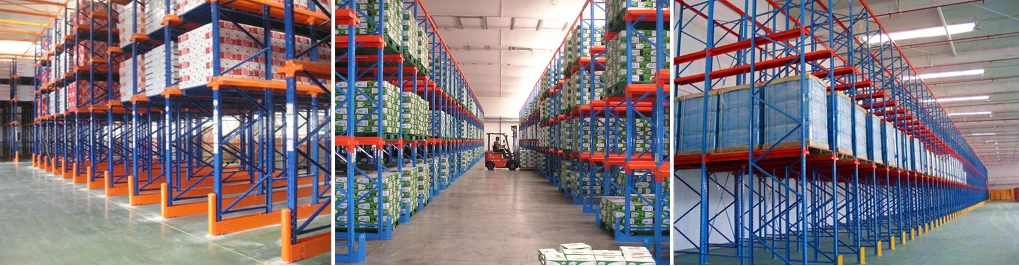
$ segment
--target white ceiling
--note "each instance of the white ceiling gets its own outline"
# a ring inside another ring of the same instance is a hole
[[[7,56],[28,54],[32,45],[38,38],[45,27],[42,25],[48,25],[51,21],[51,17],[64,7],[67,1],[55,0],[0,0],[0,54]]]
[[[952,116],[953,120],[967,139],[974,150],[985,164],[1002,164],[1019,162],[1019,1],[1001,0],[974,1],[968,0],[934,1],[905,1],[899,0],[870,5],[876,14],[892,14],[878,17],[888,32],[942,26],[937,7],[941,6],[946,24],[977,22],[977,29],[971,32],[952,35],[952,41],[946,36],[915,39],[896,42],[920,74],[984,68],[986,73],[982,76],[968,76],[925,80],[936,97],[976,96],[987,95],[991,98],[986,101],[966,101],[941,103],[948,113],[984,111],[991,111],[994,115],[972,116]],[[992,136],[972,136],[973,133],[996,133]],[[954,43],[955,54],[951,51]]]
[[[540,75],[563,40],[568,28],[580,13],[585,0],[421,0],[439,29],[439,33],[450,48],[466,78],[478,97],[498,97],[518,100],[521,104],[537,82]]]

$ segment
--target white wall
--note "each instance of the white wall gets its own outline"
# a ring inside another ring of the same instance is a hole
[[[1003,164],[1001,165],[987,165],[986,167],[988,171],[988,189],[999,189],[1019,187],[1019,164]]]
[[[527,96],[525,93],[523,96],[517,97],[477,97],[484,110],[486,119],[489,118],[497,118],[501,117],[510,118],[519,118],[519,112],[525,101]]]

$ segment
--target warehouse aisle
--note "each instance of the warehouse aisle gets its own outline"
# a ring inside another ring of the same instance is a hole
[[[1019,262],[1019,230],[1019,203],[1011,202],[1000,202],[992,201],[974,210],[923,235],[915,241],[909,242],[904,246],[898,246],[896,251],[885,251],[883,257],[867,257],[867,264],[880,264],[945,265],[959,264],[1009,265]]]
[[[421,212],[412,217],[410,223],[398,226],[394,231],[392,240],[384,241],[370,240],[367,244],[367,264],[537,264],[538,248],[556,248],[561,243],[584,242],[596,249],[617,249],[620,244],[635,245],[640,243],[615,243],[612,236],[595,225],[595,214],[583,215],[581,205],[575,205],[553,186],[533,171],[510,171],[503,169],[488,171],[479,163],[440,195]]]
[[[6,264],[280,264],[280,227],[270,227],[222,236],[206,237],[206,215],[166,219],[159,217],[159,205],[129,206],[126,197],[105,198],[100,190],[86,190],[82,184],[73,184],[68,180],[32,168],[30,163],[0,163],[0,237],[0,258]],[[329,255],[323,254],[297,263],[302,264],[328,264],[331,259]]]

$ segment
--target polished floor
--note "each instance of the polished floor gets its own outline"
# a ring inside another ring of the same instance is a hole
[[[596,249],[617,249],[621,245],[640,245],[640,243],[616,243],[610,234],[596,226],[594,214],[583,214],[581,205],[575,205],[546,180],[532,171],[508,171],[504,169],[489,171],[479,164],[455,182],[423,210],[411,218],[409,223],[398,226],[394,231],[392,240],[370,240],[367,244],[367,264],[537,264],[538,248],[554,248],[563,243],[584,242]]]
[[[0,251],[0,264],[280,264],[280,230],[278,226],[258,229],[215,237],[206,236],[206,216],[202,215],[167,219],[160,218],[158,205],[128,206],[126,196],[104,197],[101,190],[86,190],[84,186],[32,168],[30,162],[0,163]],[[330,264],[331,256],[324,254],[297,262],[297,264]]]
[[[896,250],[889,250],[888,242],[884,243],[881,257],[876,256],[876,251],[873,247],[867,248],[866,264],[873,265],[1014,265],[1019,262],[1019,224],[1019,202],[1002,202],[992,201],[930,231],[903,245],[897,243]],[[773,258],[769,251],[760,248],[755,250],[755,264],[785,264],[781,261]],[[684,254],[673,257],[676,265],[697,264],[698,255]],[[738,258],[712,257],[708,260],[713,264],[739,264]],[[846,255],[844,264],[861,264],[855,255]],[[824,246],[830,246],[831,242],[823,242]]]

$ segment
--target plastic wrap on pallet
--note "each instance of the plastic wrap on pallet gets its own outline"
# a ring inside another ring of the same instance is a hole
[[[855,142],[855,156],[865,160],[870,160],[867,149],[867,121],[869,113],[863,108],[851,103],[854,114],[854,120],[853,135]]]
[[[867,128],[868,126],[867,134],[868,146],[867,153],[872,160],[879,164],[886,164],[887,162],[884,155],[884,145],[885,141],[883,137],[882,130],[883,124],[881,118],[868,112],[867,117]]]
[[[705,103],[703,94],[698,93],[681,98],[681,102],[677,102],[681,109],[681,114],[682,126],[679,133],[680,135],[678,153],[689,153],[700,152],[702,148],[702,142],[706,137],[707,141],[707,152],[714,152],[717,144],[718,128],[718,95],[712,94],[708,96],[707,103],[708,114],[704,113]],[[702,121],[707,114],[707,136],[703,136],[704,125]]]
[[[33,60],[24,59],[16,61],[16,75],[20,77],[35,77],[35,63]]]
[[[890,123],[886,122],[882,122],[883,126],[882,137],[884,144],[883,150],[885,155],[884,160],[888,166],[895,167],[900,167],[900,159],[899,154],[900,148],[898,144],[899,131]]]
[[[740,86],[720,89],[718,95],[719,102],[718,137],[718,150],[721,152],[729,151],[726,149],[743,149],[750,150],[746,147],[751,143],[760,143],[758,134],[751,134],[750,127],[760,129],[760,119],[761,111],[759,103],[752,107],[756,110],[751,118],[750,92],[749,85],[742,85]],[[758,86],[754,89],[760,89]],[[691,121],[695,123],[698,121]]]
[[[857,106],[848,97],[837,92],[835,97],[837,108],[837,113],[830,109],[828,113],[833,113],[834,115],[836,125],[834,125],[829,129],[832,130],[837,129],[838,136],[837,149],[851,155],[853,146],[853,141],[852,137],[853,133],[852,121],[853,123],[852,114],[855,110],[854,106]],[[832,140],[829,139],[830,144]]]
[[[5,101],[10,100],[12,95],[11,86],[10,84],[0,84],[0,100]]]
[[[13,65],[9,62],[0,62],[0,78],[4,79],[8,79],[14,74],[13,71]]]
[[[826,86],[818,79],[810,75],[783,78],[775,81],[765,87],[764,98],[769,100],[770,108],[765,108],[764,115],[764,144],[765,148],[778,144],[789,143],[799,143],[801,130],[806,130],[806,141],[816,147],[828,147],[827,99],[825,97]],[[801,88],[800,77],[805,77],[806,87]],[[801,108],[805,110],[806,117],[801,117]]]

